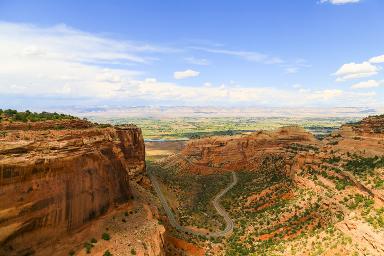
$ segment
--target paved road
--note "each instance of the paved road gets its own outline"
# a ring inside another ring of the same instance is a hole
[[[224,189],[217,194],[212,201],[213,205],[218,213],[219,215],[223,216],[226,223],[226,229],[213,232],[202,232],[196,231],[186,227],[180,225],[177,220],[172,210],[169,206],[167,201],[161,190],[157,178],[153,174],[149,172],[149,176],[155,190],[166,213],[168,217],[170,224],[175,228],[180,231],[197,235],[201,235],[207,237],[216,237],[225,236],[231,232],[232,232],[234,225],[233,221],[225,210],[220,204],[219,202],[222,196],[225,194],[233,187],[237,184],[238,180],[235,172],[232,172],[232,182]]]

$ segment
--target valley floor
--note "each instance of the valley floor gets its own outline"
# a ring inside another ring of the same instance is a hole
[[[172,155],[168,154],[148,162],[147,167],[160,183],[159,187],[169,206],[169,212],[161,211],[166,228],[172,236],[204,250],[204,255],[375,255],[384,255],[384,158],[367,156],[362,153],[349,153],[338,148],[344,146],[341,136],[336,135],[323,142],[325,146],[290,144],[284,148],[284,157],[291,157],[291,163],[296,163],[294,174],[289,176],[284,171],[287,167],[287,160],[277,157],[265,158],[261,166],[237,170],[236,174],[238,181],[236,185],[225,193],[219,201],[234,222],[234,230],[223,237],[207,237],[200,233],[208,234],[224,228],[228,224],[217,212],[211,200],[230,183],[231,175],[223,165],[229,165],[229,156],[221,158],[226,162],[212,163],[217,159],[209,160],[203,158],[215,154],[216,147],[224,147],[217,154],[225,154],[226,140],[214,139],[204,140],[200,150],[208,150],[203,153],[192,148],[200,143],[189,144],[190,148]],[[187,248],[179,249],[178,253],[169,255],[195,255]],[[375,152],[382,149],[380,140],[370,148]],[[187,229],[175,229],[172,219]],[[243,152],[229,151],[237,160]],[[228,144],[237,139],[228,139]],[[372,138],[367,138],[367,143],[371,143]],[[204,156],[200,163],[200,153]],[[363,150],[370,150],[369,145]]]

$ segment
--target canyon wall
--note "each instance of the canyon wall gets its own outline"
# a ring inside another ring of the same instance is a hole
[[[275,131],[261,131],[252,133],[247,135],[212,137],[195,140],[189,142],[179,155],[170,156],[161,163],[168,168],[181,169],[192,172],[205,174],[224,171],[256,170],[265,166],[269,167],[273,166],[281,172],[284,171],[286,175],[291,175],[291,165],[292,160],[295,155],[291,152],[290,147],[300,147],[312,149],[319,143],[313,135],[302,128],[296,126],[280,128]]]
[[[270,167],[274,165],[291,177],[304,168],[309,166],[318,167],[326,160],[333,157],[342,157],[349,154],[355,154],[363,157],[384,156],[384,116],[372,116],[363,119],[359,122],[344,125],[322,140],[318,140],[309,132],[297,126],[285,127],[272,131],[259,131],[247,135],[211,137],[190,141],[181,152],[162,160],[161,164],[168,168],[180,169],[191,172],[205,174],[223,171],[257,170],[266,165]]]
[[[227,201],[235,205],[230,216],[248,216],[244,213],[252,213],[244,226],[239,240],[247,241],[245,233],[260,228],[264,225],[268,226],[267,233],[258,238],[253,233],[252,240],[276,238],[276,232],[271,232],[269,224],[264,222],[266,209],[283,209],[275,203],[289,200],[295,207],[288,210],[279,210],[273,219],[273,210],[267,212],[271,217],[268,222],[276,222],[277,232],[293,228],[288,237],[292,237],[315,230],[322,232],[333,227],[344,236],[350,239],[351,246],[345,246],[344,240],[341,247],[325,245],[327,255],[343,254],[348,255],[356,254],[363,255],[383,255],[384,251],[383,213],[384,205],[384,115],[367,117],[356,123],[343,125],[322,140],[318,140],[310,133],[299,127],[286,127],[273,131],[262,131],[240,136],[231,136],[213,137],[190,141],[182,151],[159,162],[161,167],[175,170],[180,173],[186,172],[200,174],[207,174],[218,172],[239,171],[239,176],[244,174],[243,170],[252,172],[252,181],[245,179],[237,189],[244,190],[243,195],[238,194]],[[306,248],[299,252],[295,249],[294,254],[281,251],[282,255],[305,255],[310,249],[304,247],[290,244],[294,248]],[[311,241],[311,247],[314,252],[324,237],[318,236]],[[259,216],[263,216],[261,224],[251,229],[253,221]],[[309,223],[298,233],[296,227],[303,223]],[[182,190],[181,185],[170,187],[174,191]],[[275,179],[276,174],[282,174],[284,179]],[[297,212],[301,212],[303,217],[297,221]],[[351,254],[342,251],[351,248]],[[294,220],[283,216],[296,216]],[[192,198],[188,191],[188,198]],[[286,232],[280,236],[284,238]],[[258,178],[257,171],[261,174]],[[184,209],[178,205],[178,209]],[[285,228],[281,228],[282,222]],[[290,246],[288,241],[286,247]]]
[[[102,127],[83,120],[65,120],[57,121],[40,122],[25,124],[19,123],[2,125],[0,137],[0,255],[28,255],[37,253],[36,249],[41,244],[80,228],[85,224],[107,212],[111,209],[130,200],[132,196],[129,182],[140,180],[145,169],[145,151],[143,137],[140,129],[134,126],[118,127]]]

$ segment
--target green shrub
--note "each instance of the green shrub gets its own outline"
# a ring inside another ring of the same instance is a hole
[[[375,179],[375,183],[374,187],[376,188],[380,188],[384,187],[384,180],[380,178],[376,178],[378,179]]]
[[[111,254],[109,250],[106,250],[103,255],[104,256],[112,256],[112,252]]]
[[[91,252],[91,250],[93,246],[92,244],[87,242],[87,243],[84,244],[84,248],[85,248],[87,254],[90,254]]]
[[[337,190],[343,190],[347,187],[346,186],[352,185],[351,184],[349,181],[341,179],[337,179],[339,180],[336,180],[336,186],[335,186]]]
[[[360,175],[364,175],[372,173],[373,169],[380,168],[384,167],[384,157],[380,157],[376,156],[375,157],[363,158],[355,158],[351,160],[345,165],[345,169],[354,173],[355,174]]]
[[[108,241],[110,240],[110,235],[107,233],[103,233],[102,235],[102,239]]]
[[[24,112],[20,112],[11,109],[3,110],[0,109],[0,122],[6,120],[12,122],[16,121],[21,122],[25,122],[32,121],[30,122],[40,121],[53,120],[72,119],[76,119],[76,117],[68,115],[56,113],[55,111],[54,113],[44,112],[38,113],[27,110]]]

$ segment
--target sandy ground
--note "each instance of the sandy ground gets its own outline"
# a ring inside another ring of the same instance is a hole
[[[167,141],[165,142],[145,142],[146,152],[146,158],[149,159],[157,160],[170,155],[177,153],[179,153],[186,143],[186,141]]]
[[[126,204],[122,205],[87,225],[81,229],[49,245],[49,251],[53,246],[56,255],[70,255],[70,252],[77,256],[84,256],[88,255],[97,256],[102,256],[108,250],[113,256],[140,255],[145,256],[158,255],[160,250],[164,249],[159,247],[164,245],[164,238],[165,230],[163,226],[159,224],[157,208],[148,197],[148,196],[137,190],[138,186],[133,184],[133,191],[135,199]],[[85,244],[91,244],[90,254],[86,252]],[[102,237],[103,233],[109,234],[110,239],[105,241]],[[35,255],[51,255],[43,250]],[[93,244],[91,240],[97,240]]]

